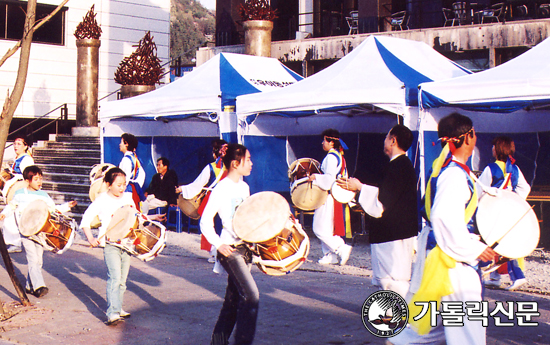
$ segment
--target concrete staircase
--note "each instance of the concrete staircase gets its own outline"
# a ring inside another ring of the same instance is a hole
[[[47,141],[43,147],[35,147],[33,150],[33,156],[35,163],[43,170],[44,176],[44,180],[42,189],[47,192],[57,205],[72,200],[77,200],[78,205],[67,215],[74,218],[80,223],[82,215],[91,202],[89,198],[89,188],[90,186],[89,175],[93,165],[100,163],[101,155],[99,138],[95,137],[83,137],[57,136],[55,141]]]

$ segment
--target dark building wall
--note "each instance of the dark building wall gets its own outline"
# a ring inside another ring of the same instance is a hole
[[[239,9],[240,4],[244,3],[244,0],[217,0],[216,5],[216,46],[223,46],[240,44],[244,42],[244,38]]]

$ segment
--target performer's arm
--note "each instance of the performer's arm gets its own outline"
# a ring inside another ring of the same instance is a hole
[[[523,198],[526,199],[530,192],[531,188],[531,187],[526,180],[520,169],[518,167],[518,183],[516,187],[515,192]]]
[[[478,198],[482,198],[481,197],[483,193],[481,192],[487,188],[487,187],[491,187],[492,181],[492,175],[491,170],[489,166],[487,166],[479,177],[476,183],[477,185],[478,194]]]
[[[200,193],[203,188],[208,182],[210,178],[210,167],[211,166],[207,165],[200,174],[191,184],[185,185],[180,186],[179,188],[184,199],[191,199]]]
[[[126,178],[127,184],[127,186],[130,181],[130,177],[132,176],[132,163],[130,157],[129,158],[126,154],[122,159],[119,165],[119,168],[124,171],[125,175],[126,173]]]
[[[465,206],[470,198],[470,192],[465,174],[461,169],[455,168],[449,168],[440,175],[437,182],[437,190],[431,214],[431,221],[434,233],[437,243],[443,251],[457,261],[469,263],[475,263],[478,258],[488,247],[467,230],[465,219]]]
[[[211,194],[207,204],[204,210],[200,220],[200,225],[201,233],[206,237],[207,241],[217,248],[224,244],[219,236],[216,232],[214,226],[214,217],[219,211],[222,205],[223,198],[222,197],[223,191],[219,188],[214,188]]]
[[[20,171],[22,172],[29,166],[35,165],[34,164],[34,160],[29,154],[22,159],[20,166]]]
[[[88,208],[85,212],[80,223],[80,227],[84,232],[87,238],[89,243],[95,248],[99,243],[98,239],[94,237],[91,231],[91,224],[94,218],[98,215],[100,211],[100,207],[99,203],[93,202]]]
[[[333,154],[329,154],[325,159],[327,159],[326,167],[322,174],[314,174],[314,182],[312,182],[321,188],[321,189],[326,190],[330,190],[333,184],[336,179],[337,174],[339,173],[338,160]]]

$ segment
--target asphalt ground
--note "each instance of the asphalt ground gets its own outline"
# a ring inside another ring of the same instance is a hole
[[[0,344],[133,344],[209,344],[210,336],[223,301],[227,276],[212,273],[212,266],[202,256],[171,254],[169,249],[148,264],[133,258],[123,308],[132,313],[132,317],[113,327],[104,324],[106,307],[105,292],[107,275],[102,250],[75,244],[70,250],[60,256],[47,252],[44,256],[44,277],[50,290],[48,295],[39,299],[29,295],[33,307],[17,306],[18,298],[4,268],[1,272],[0,299],[18,314],[0,323]],[[362,324],[361,307],[368,295],[376,290],[365,275],[344,274],[322,269],[300,269],[286,276],[267,276],[253,266],[253,274],[260,290],[260,305],[255,344],[384,344],[384,340],[371,335]],[[487,335],[487,344],[550,344],[550,297],[543,295],[497,290],[486,290],[486,297],[493,311],[495,301],[536,301],[541,316],[533,320],[539,323],[537,327],[496,327],[491,317]],[[18,275],[23,283],[26,272],[25,253],[15,253],[12,257]]]

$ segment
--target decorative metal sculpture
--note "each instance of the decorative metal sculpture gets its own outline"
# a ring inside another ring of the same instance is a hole
[[[157,56],[157,48],[149,31],[145,36],[139,41],[137,50],[130,55],[130,56],[123,59],[120,64],[115,73],[115,81],[120,84],[125,85],[153,85],[160,82],[163,72],[162,68],[160,64],[160,60]]]
[[[87,13],[83,19],[81,23],[78,24],[74,34],[77,39],[99,39],[101,35],[102,31],[96,20],[96,13],[94,13],[94,4],[91,8]]]
[[[256,20],[266,20],[271,21],[277,18],[276,11],[271,8],[267,0],[246,0],[245,3],[240,5],[239,10],[241,17],[243,21]]]

